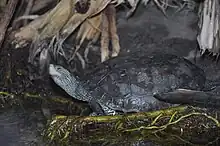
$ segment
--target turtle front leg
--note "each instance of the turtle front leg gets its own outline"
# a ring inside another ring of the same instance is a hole
[[[90,116],[97,116],[99,115],[95,112],[93,112],[88,115]]]
[[[91,116],[95,116],[102,115],[100,116],[109,115],[113,115],[113,116],[117,114],[117,113],[116,111],[112,109],[107,106],[97,103],[99,102],[94,101],[90,101],[89,104],[91,108],[93,111],[90,115]]]
[[[93,100],[91,100],[90,102],[89,100],[89,105],[93,112],[94,113],[89,114],[93,116],[100,115],[105,115],[105,113],[101,105],[97,102]]]

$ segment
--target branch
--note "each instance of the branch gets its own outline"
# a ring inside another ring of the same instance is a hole
[[[210,92],[206,92],[193,90],[185,89],[178,89],[172,92],[163,93],[155,94],[154,97],[161,101],[168,102],[174,104],[187,104],[197,106],[206,107],[215,108],[219,109],[220,105],[220,96],[214,94]]]
[[[16,7],[19,0],[9,0],[9,1],[6,7],[5,8],[5,12],[2,18],[1,17],[0,28],[0,49],[4,41],[6,32],[9,24],[11,20],[14,13]]]

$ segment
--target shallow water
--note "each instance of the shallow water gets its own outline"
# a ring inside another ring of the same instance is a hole
[[[21,108],[18,108],[14,109],[8,109],[0,112],[0,142],[2,146],[23,146],[40,145],[44,145],[39,135],[39,130],[43,128],[43,116],[40,111],[35,110],[37,111],[31,110],[33,111],[27,111]]]
[[[30,108],[27,108],[27,104],[26,106],[18,106],[13,109],[1,109],[0,118],[0,142],[2,146],[45,146],[46,144],[42,139],[41,132],[43,129],[45,122],[45,118],[43,113],[40,109],[42,108],[33,109],[30,105]],[[132,143],[129,139],[127,140],[120,140],[116,143],[118,144],[109,143],[108,141],[104,141],[93,143],[87,142],[89,141],[84,141],[77,144],[75,145],[87,145],[102,146],[104,143],[108,145],[122,145],[137,146],[157,146],[157,145],[151,142],[146,140],[142,140],[132,141]]]

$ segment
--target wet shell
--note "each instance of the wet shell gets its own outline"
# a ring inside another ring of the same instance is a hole
[[[189,61],[185,59],[171,54],[167,54],[160,52],[151,53],[146,54],[142,52],[137,52],[132,54],[123,56],[122,55],[115,58],[110,59],[103,63],[98,65],[97,68],[90,72],[84,77],[85,82],[85,86],[90,92],[91,90],[92,97],[95,97],[96,101],[102,105],[106,105],[112,109],[125,112],[132,111],[148,111],[158,109],[166,108],[172,105],[156,100],[153,96],[155,92],[156,93],[164,93],[172,91],[179,88],[189,89],[196,90],[202,90],[204,87],[206,79],[205,76],[204,71]]]

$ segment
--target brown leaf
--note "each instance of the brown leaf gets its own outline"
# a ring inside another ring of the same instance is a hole
[[[78,31],[76,39],[79,40],[80,40],[79,46],[81,46],[81,45],[84,41],[85,39],[90,40],[91,40],[95,37],[97,33],[100,33],[100,27],[102,19],[101,20],[101,15],[98,15],[96,16],[86,20],[80,27],[79,31]]]
[[[61,32],[61,35],[64,35],[65,38],[69,36],[71,34],[77,29],[75,28],[78,28],[80,24],[84,22],[86,19],[94,17],[96,15],[106,8],[106,6],[112,1],[110,0],[91,0],[91,4],[89,10],[88,9],[87,13],[83,14],[75,13],[69,20],[63,28]]]

